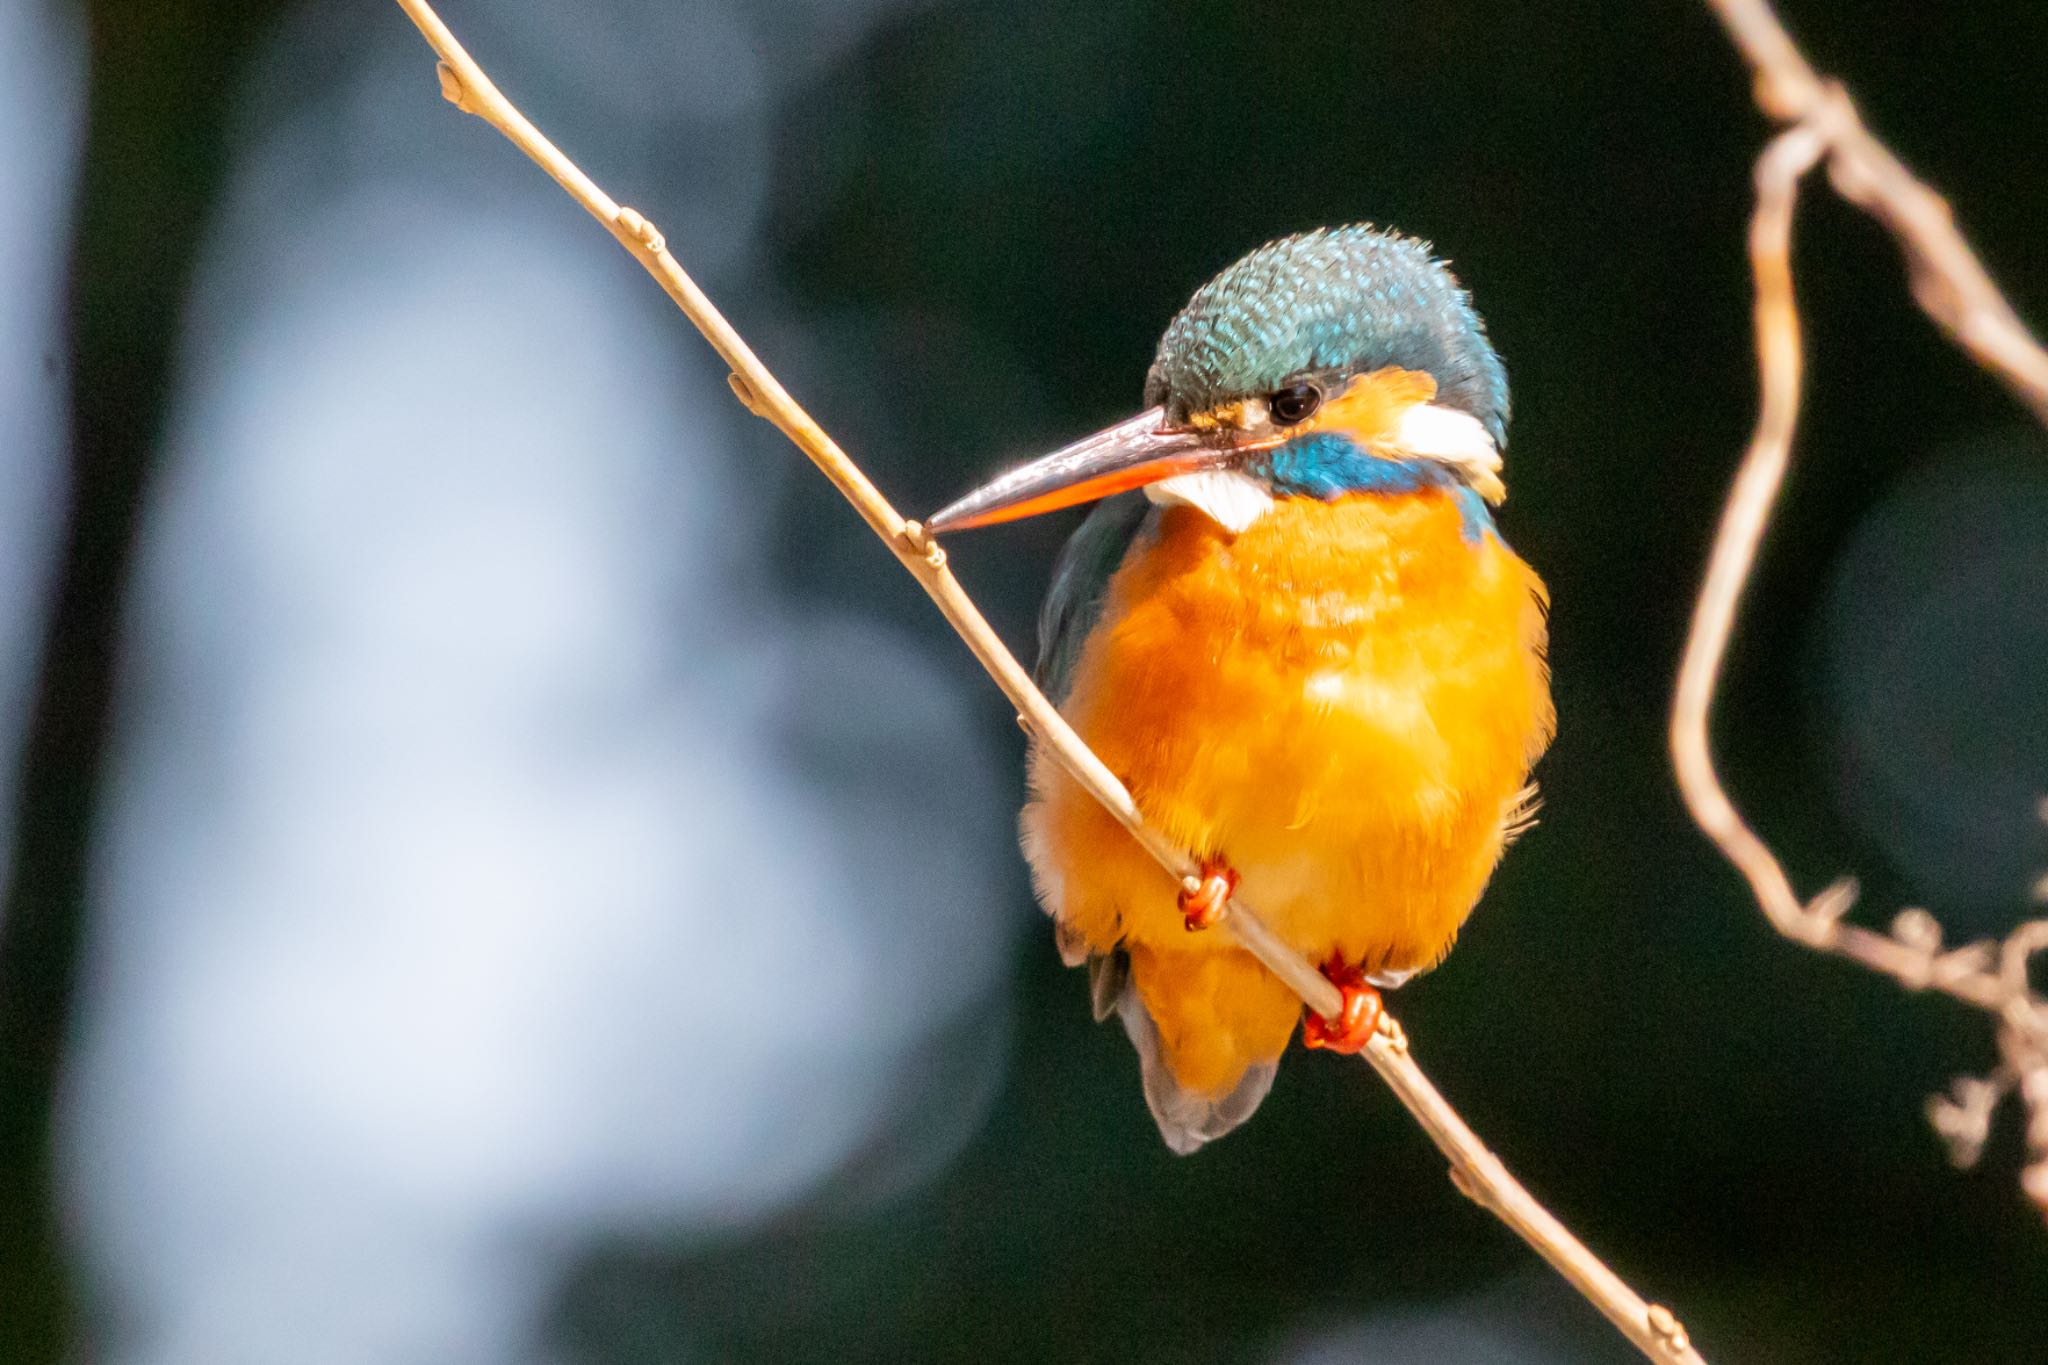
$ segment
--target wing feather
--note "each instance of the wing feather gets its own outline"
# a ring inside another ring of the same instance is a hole
[[[1116,1014],[1139,1056],[1146,1104],[1170,1150],[1186,1155],[1242,1123],[1259,1106],[1272,1084],[1278,1064],[1270,1061],[1252,1066],[1231,1092],[1209,1097],[1185,1090],[1172,1077],[1160,1032],[1135,988],[1128,955],[1120,948],[1093,954],[1059,928],[1062,957],[1071,964],[1087,963],[1093,1016],[1099,1023]],[[1040,618],[1035,679],[1057,705],[1065,700],[1084,643],[1101,618],[1109,582],[1133,547],[1155,534],[1159,509],[1135,491],[1105,500],[1093,510],[1062,549]]]
[[[1056,705],[1064,701],[1084,641],[1100,619],[1110,580],[1134,544],[1152,534],[1158,509],[1137,491],[1102,500],[1090,513],[1066,544],[1056,562],[1051,585],[1039,617],[1035,679]]]

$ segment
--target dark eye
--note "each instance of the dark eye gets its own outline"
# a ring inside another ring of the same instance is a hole
[[[1305,382],[1283,388],[1271,394],[1267,401],[1270,416],[1278,424],[1291,426],[1306,420],[1316,412],[1322,401],[1322,394],[1316,386]]]

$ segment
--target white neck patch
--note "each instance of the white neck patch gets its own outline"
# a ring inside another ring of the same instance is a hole
[[[1489,501],[1499,503],[1505,496],[1505,488],[1499,476],[1504,460],[1485,426],[1470,414],[1431,403],[1421,403],[1405,411],[1388,446],[1390,453],[1437,462],[1459,470],[1465,481]]]
[[[1273,506],[1274,498],[1259,482],[1235,470],[1218,469],[1174,476],[1145,486],[1147,499],[1158,505],[1180,504],[1193,507],[1233,534],[1241,533]]]

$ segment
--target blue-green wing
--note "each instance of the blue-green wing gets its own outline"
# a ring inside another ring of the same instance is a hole
[[[1128,955],[1120,948],[1104,953],[1088,952],[1085,944],[1062,940],[1062,956],[1072,965],[1087,964],[1094,1017],[1099,1023],[1115,1013],[1139,1055],[1146,1103],[1169,1149],[1186,1154],[1242,1123],[1258,1106],[1272,1086],[1277,1064],[1269,1062],[1251,1068],[1231,1092],[1218,1098],[1182,1090],[1167,1065],[1161,1035],[1132,982]],[[1084,642],[1100,620],[1110,580],[1135,546],[1155,534],[1159,510],[1136,491],[1103,501],[1094,508],[1062,550],[1040,618],[1036,681],[1057,704],[1065,700]],[[1047,909],[1057,917],[1059,907],[1049,902]]]
[[[1151,533],[1158,510],[1136,491],[1111,497],[1097,504],[1066,544],[1056,562],[1052,582],[1040,614],[1035,679],[1056,705],[1064,701],[1083,643],[1100,618],[1109,582],[1134,543]]]

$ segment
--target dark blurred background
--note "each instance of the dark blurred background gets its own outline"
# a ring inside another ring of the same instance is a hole
[[[1621,1361],[1632,1357],[1516,1240],[1451,1189],[1438,1156],[1362,1065],[1297,1054],[1255,1123],[1190,1160],[1169,1157],[1144,1113],[1130,1050],[1058,964],[1011,841],[1022,742],[999,696],[825,482],[727,397],[720,367],[633,263],[509,145],[440,101],[430,55],[394,5],[333,0],[0,0],[0,803],[14,811],[0,939],[0,1358],[10,1362],[1351,1361]],[[1541,827],[1510,856],[1448,965],[1397,999],[1423,1063],[1527,1184],[1722,1362],[2048,1360],[2048,1231],[2020,1197],[2011,1113],[1977,1171],[1955,1174],[1921,1114],[1925,1095],[1995,1062],[1986,1021],[1781,943],[1683,818],[1664,759],[1663,711],[1704,550],[1754,406],[1743,229],[1761,124],[1738,62],[1702,5],[618,0],[445,5],[443,14],[516,101],[616,196],[644,210],[783,379],[907,512],[1132,409],[1159,328],[1209,273],[1277,233],[1364,218],[1432,238],[1476,295],[1516,386],[1504,531],[1550,581],[1560,726]],[[1730,785],[1807,891],[1854,869],[1873,916],[1924,903],[1961,939],[2009,930],[2048,863],[2048,439],[1914,311],[1881,232],[1816,189],[1798,228],[1812,382],[1797,466],[1743,625],[1717,730]],[[2030,0],[1948,7],[1796,0],[1785,19],[1905,158],[1942,189],[2023,316],[2047,320],[2048,9]],[[1002,632],[1022,650],[1065,520],[963,538],[953,561]]]

